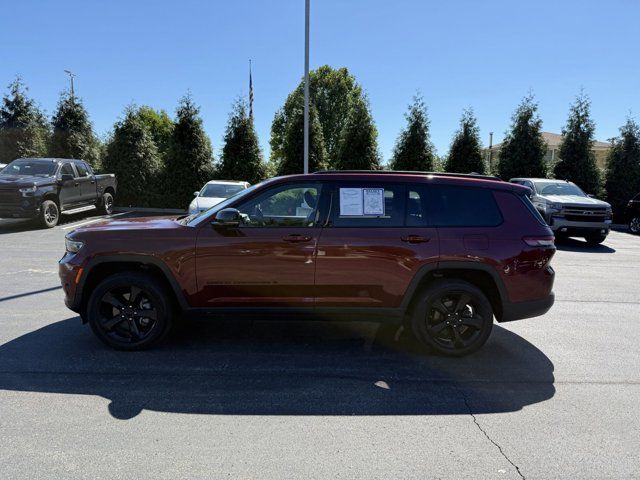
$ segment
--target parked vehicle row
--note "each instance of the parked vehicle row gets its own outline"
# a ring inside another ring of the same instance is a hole
[[[85,161],[72,159],[26,158],[13,161],[0,171],[0,218],[30,218],[37,219],[42,227],[50,228],[56,226],[61,215],[74,214],[98,209],[106,215],[112,212],[117,186],[115,175],[111,174],[97,175]]]
[[[150,347],[166,337],[174,323],[184,314],[206,315],[210,318],[260,314],[260,318],[337,319],[405,323],[423,343],[446,355],[464,355],[481,348],[491,333],[494,316],[500,323],[544,314],[553,304],[554,271],[549,264],[555,252],[553,233],[528,199],[528,188],[479,176],[387,172],[325,172],[274,178],[245,189],[208,210],[181,217],[120,219],[84,226],[67,235],[65,256],[60,261],[59,272],[67,306],[80,314],[102,341],[113,348],[130,350]]]

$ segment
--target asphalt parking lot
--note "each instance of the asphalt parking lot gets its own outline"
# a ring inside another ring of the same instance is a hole
[[[57,276],[57,260],[63,255],[64,235],[76,225],[96,219],[80,217],[50,230],[31,229],[24,222],[0,220],[0,477],[8,479],[63,478],[366,478],[505,478],[640,478],[640,237],[614,231],[602,246],[592,247],[573,239],[561,245],[552,265],[556,270],[556,306],[544,317],[496,326],[488,344],[478,353],[462,359],[448,359],[424,352],[394,330],[364,323],[307,323],[253,322],[195,323],[161,348],[149,352],[124,353],[106,349],[65,305]]]

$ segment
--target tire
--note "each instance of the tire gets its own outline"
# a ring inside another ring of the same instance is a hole
[[[42,204],[40,213],[38,219],[40,226],[47,228],[53,228],[58,224],[60,216],[59,208],[56,202],[49,200],[45,200]]]
[[[169,295],[160,283],[150,275],[138,272],[122,272],[107,277],[94,289],[88,301],[87,310],[88,323],[96,336],[107,345],[115,349],[128,351],[148,349],[160,343],[170,331],[173,323],[173,306]]]
[[[640,234],[640,217],[632,217],[629,223],[629,230],[634,234]]]
[[[420,293],[415,304],[411,320],[413,330],[415,335],[421,342],[444,355],[460,357],[471,353],[479,349],[487,340],[491,334],[493,323],[493,311],[490,302],[481,290],[470,283],[460,280],[442,280],[430,286]]]
[[[600,244],[606,239],[607,235],[602,235],[604,234],[596,233],[598,234],[593,234],[587,235],[584,237],[586,242],[590,245],[598,245]]]
[[[102,197],[101,205],[100,210],[102,214],[107,215],[111,215],[113,212],[113,207],[114,199],[112,194],[108,192],[105,192]]]

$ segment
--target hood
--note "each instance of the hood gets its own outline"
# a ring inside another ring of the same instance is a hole
[[[24,176],[4,175],[0,175],[0,187],[14,187],[19,188],[33,186],[33,185],[40,186],[49,185],[55,183],[55,177]]]
[[[134,230],[148,230],[173,229],[182,227],[176,220],[177,215],[171,216],[143,217],[134,218],[112,219],[87,225],[74,230],[74,233],[90,232],[106,230],[111,231]]]
[[[199,196],[194,199],[195,205],[198,209],[204,210],[212,207],[227,199],[218,197],[201,197]]]
[[[566,206],[574,206],[572,205],[583,207],[591,206],[606,207],[610,207],[610,204],[601,200],[589,197],[582,196],[578,195],[538,195],[538,197],[542,198],[550,202],[560,203]]]

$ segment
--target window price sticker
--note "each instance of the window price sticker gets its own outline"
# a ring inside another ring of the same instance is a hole
[[[340,188],[340,216],[384,216],[385,205],[384,198],[384,188]]]

